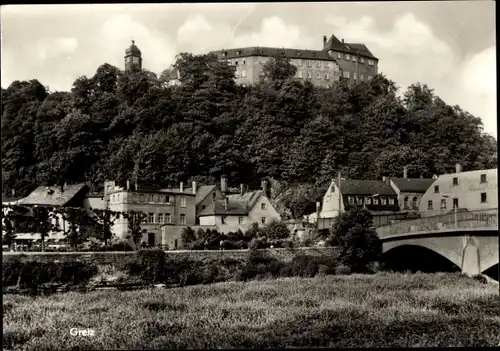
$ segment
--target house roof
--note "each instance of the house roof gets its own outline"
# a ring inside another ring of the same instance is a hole
[[[58,186],[39,186],[31,193],[25,198],[18,202],[21,205],[41,205],[64,206],[70,201],[79,193],[84,189],[88,188],[85,183],[80,183],[82,184],[66,185],[63,192],[61,192],[61,188]]]
[[[332,34],[330,38],[329,38],[324,46],[323,50],[325,51],[334,50],[343,52],[348,53],[355,54],[357,53],[363,56],[375,59],[377,59],[364,44],[360,43],[344,43]]]
[[[398,189],[402,192],[425,193],[427,190],[435,181],[434,179],[409,178],[408,178],[392,178],[390,179]]]
[[[196,205],[198,205],[200,203],[210,194],[216,189],[217,185],[202,185],[197,188],[196,197]]]
[[[259,47],[247,47],[245,48],[238,48],[223,50],[211,51],[210,54],[215,54],[220,59],[232,59],[241,57],[242,58],[252,56],[272,57],[278,55],[283,55],[288,58],[293,59],[325,60],[332,61],[336,60],[328,54],[327,51],[319,50],[292,49],[288,48]],[[222,55],[226,52],[226,56]]]
[[[255,206],[255,204],[258,200],[263,194],[261,190],[257,191],[248,192],[242,195],[241,194],[227,195],[228,202],[228,206],[226,210],[224,200],[218,200],[211,204],[206,208],[200,212],[199,216],[227,215],[247,215],[251,209]]]
[[[394,189],[388,184],[383,181],[379,180],[361,180],[345,179],[341,180],[340,189],[341,193],[345,195],[374,195],[376,194],[388,196],[396,195]],[[338,187],[338,180],[334,180],[335,185]]]

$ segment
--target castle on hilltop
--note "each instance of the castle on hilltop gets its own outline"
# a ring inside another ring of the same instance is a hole
[[[125,50],[125,70],[127,71],[131,71],[135,72],[143,70],[142,69],[142,56],[141,52],[137,46],[136,47],[135,42],[136,41],[132,40],[132,44]]]

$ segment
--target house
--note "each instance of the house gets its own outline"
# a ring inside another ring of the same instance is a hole
[[[35,206],[68,207],[82,207],[89,189],[88,185],[84,183],[79,184],[56,186],[45,186],[43,185],[38,187],[26,197],[15,202],[17,204],[24,207],[31,208]],[[26,223],[16,223],[16,243],[31,243],[35,241],[41,240],[40,235],[33,226]],[[51,221],[53,225],[57,226],[63,231],[55,231],[49,232],[48,239],[48,243],[65,240],[64,232],[69,227],[69,223],[61,217],[63,215],[57,214]]]
[[[460,164],[456,164],[455,173],[445,174],[439,176],[421,198],[420,207],[420,212],[422,216],[430,216],[446,214],[455,209],[478,210],[497,210],[498,204],[497,173],[497,168],[493,169],[470,171],[463,172]]]
[[[149,245],[163,245],[176,246],[182,230],[185,226],[196,224],[196,186],[190,189],[185,189],[182,181],[179,188],[168,188],[164,189],[135,183],[133,187],[128,180],[125,187],[119,185],[114,181],[105,181],[104,196],[106,207],[113,211],[121,212],[136,211],[145,213],[146,217],[140,228],[147,230],[142,240]],[[124,239],[129,238],[128,219],[121,215],[114,223],[112,230],[115,235]]]
[[[403,178],[390,178],[389,181],[391,186],[397,194],[401,211],[418,212],[420,205],[420,200],[423,195],[430,187],[434,183],[435,179],[413,178],[407,178],[407,167],[404,168]]]
[[[244,192],[246,191],[242,186],[240,194],[229,194],[224,191],[228,188],[223,184],[221,191],[225,195],[222,200],[217,199],[198,214],[200,228],[215,228],[222,233],[234,232],[239,229],[245,231],[250,228],[252,224],[256,222],[261,226],[270,223],[273,219],[278,220],[282,219],[272,204],[267,196],[267,181],[262,181],[262,190]]]
[[[374,225],[377,226],[388,224],[390,220],[396,220],[406,213],[400,213],[397,194],[387,181],[381,180],[365,180],[343,179],[339,181],[333,179],[323,198],[322,207],[317,222],[318,226],[318,230],[327,230],[333,223],[333,219],[338,216],[340,212],[344,212],[355,206],[361,206],[367,209],[373,215]]]

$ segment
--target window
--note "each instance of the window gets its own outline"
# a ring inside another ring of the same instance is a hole
[[[261,203],[261,210],[266,210],[266,204],[265,203]]]
[[[245,65],[246,64],[246,60],[244,59],[243,58],[242,64]]]
[[[140,57],[136,57],[134,56],[132,60],[133,63],[135,64],[139,64],[140,59],[138,58]]]
[[[115,201],[115,195],[112,195],[111,200],[112,203],[116,202]]]
[[[350,60],[350,55],[349,54],[345,54],[345,58],[344,56],[345,60]]]
[[[150,195],[149,198],[149,202],[154,202],[154,195]]]
[[[325,80],[329,80],[329,74],[325,74]]]
[[[326,61],[324,61],[324,68],[328,68],[330,66],[330,62]]]
[[[350,72],[346,71],[344,71],[343,74],[344,78],[350,78]]]
[[[441,202],[440,209],[446,209],[447,207],[446,199],[441,199]]]
[[[480,177],[480,181],[481,183],[485,183],[487,182],[486,175],[487,174],[481,174]]]
[[[354,197],[349,196],[348,199],[349,200],[349,204],[353,205],[355,202],[355,201]]]
[[[246,75],[246,70],[242,70],[241,73],[241,77],[244,78],[248,75]]]
[[[408,208],[409,204],[408,205],[409,199],[406,195],[404,198],[404,208]]]
[[[165,223],[171,223],[171,217],[170,213],[166,213],[165,216]]]
[[[140,194],[139,197],[139,202],[144,203],[145,199],[145,198],[144,194]]]
[[[307,73],[307,78],[310,78],[308,79],[312,78],[312,73],[310,72]]]
[[[356,80],[357,78],[357,74],[355,71],[353,74],[353,79]]]
[[[458,179],[459,178],[455,177],[453,179],[453,186],[457,186],[458,184]]]
[[[116,201],[119,202],[120,202],[120,194],[117,194],[116,197]]]
[[[382,205],[386,205],[387,201],[385,197],[381,197],[381,203]]]
[[[226,224],[226,216],[221,216],[221,224]]]
[[[342,54],[341,53],[337,53],[337,59],[342,59]]]
[[[417,207],[417,197],[413,197],[412,201],[412,205],[413,209],[416,209]]]
[[[185,214],[180,214],[180,224],[184,224],[186,223],[185,218]]]
[[[222,56],[226,57],[224,56],[227,56],[227,52],[223,52],[222,55]]]
[[[378,205],[379,201],[377,197],[376,197],[374,198],[373,199],[373,203],[374,205]]]
[[[170,198],[167,194],[167,197],[166,195],[164,199],[165,203],[169,203],[170,202]]]
[[[362,56],[360,59],[360,63],[364,64],[362,63],[364,63],[364,59]]]
[[[261,219],[261,223],[264,224],[266,223],[266,217],[262,217]]]
[[[212,194],[212,198],[215,199],[216,197],[216,192],[213,192]]]
[[[319,73],[317,73],[316,76],[317,79],[321,79],[321,74]]]
[[[238,217],[238,224],[243,224],[243,217]]]
[[[395,201],[394,202],[394,198],[389,198],[389,200],[388,200],[390,205],[394,205]]]
[[[486,203],[487,201],[487,193],[481,193],[481,203]]]
[[[234,63],[237,67],[238,64],[238,61],[236,60],[235,59]]]
[[[154,213],[149,213],[148,216],[148,222],[150,223],[154,223]]]
[[[366,197],[365,200],[365,204],[371,204],[371,197]]]
[[[298,71],[298,78],[302,79],[303,77],[303,72],[302,71]]]
[[[158,223],[163,224],[164,222],[164,217],[163,213],[159,213],[158,216]]]
[[[358,205],[362,205],[363,204],[363,200],[362,197],[357,197],[357,203]]]
[[[133,203],[137,203],[137,197],[138,195],[134,193],[132,195],[132,201]]]
[[[312,62],[309,60],[307,60],[307,67],[312,67]]]
[[[356,62],[356,56],[352,56],[352,61],[355,62]]]
[[[459,198],[453,198],[453,208],[459,208],[458,199]]]
[[[317,61],[316,63],[316,67],[319,68],[321,68],[321,61]]]
[[[180,206],[182,207],[186,207],[186,199],[185,197],[181,197],[180,200]]]
[[[434,201],[430,200],[428,202],[428,210],[432,210],[433,208],[433,202]]]
[[[303,60],[302,59],[298,59],[297,62],[297,66],[302,66],[303,64]]]
[[[434,187],[434,193],[439,193],[439,186],[437,185],[435,186]]]

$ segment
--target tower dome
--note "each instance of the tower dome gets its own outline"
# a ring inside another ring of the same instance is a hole
[[[137,46],[136,47],[135,42],[136,41],[132,40],[132,44],[126,49],[125,53],[128,57],[129,55],[133,56],[141,56],[141,52]]]

